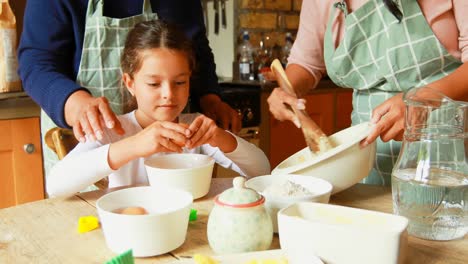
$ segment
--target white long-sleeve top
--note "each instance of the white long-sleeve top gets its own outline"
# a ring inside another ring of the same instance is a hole
[[[130,136],[134,135],[143,129],[136,120],[134,111],[118,117],[125,131],[125,135],[119,135],[108,128],[103,131],[103,139],[96,141],[87,140],[85,143],[80,143],[63,159],[56,164],[52,169],[46,180],[46,190],[50,197],[65,196],[70,196],[84,189],[98,181],[108,176],[109,182],[109,187],[115,187],[136,184],[148,184],[147,174],[144,164],[145,158],[139,158],[131,161],[117,170],[111,169],[108,163],[108,157],[109,145]],[[234,135],[237,141],[237,148],[233,151],[229,153],[223,153],[219,148],[210,146],[208,143],[192,149],[183,148],[183,153],[198,153],[207,155],[213,157],[220,166],[231,169],[243,176],[255,176],[268,174],[270,171],[270,165],[268,160],[263,151],[254,145]],[[189,124],[195,119],[198,114],[181,114],[179,117],[179,122]],[[154,155],[164,155],[164,153],[158,153]]]

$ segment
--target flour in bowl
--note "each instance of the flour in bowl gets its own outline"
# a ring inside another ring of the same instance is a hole
[[[271,185],[266,188],[263,193],[267,196],[286,197],[296,197],[313,195],[313,193],[312,193],[301,185],[288,180],[283,182],[274,184]]]

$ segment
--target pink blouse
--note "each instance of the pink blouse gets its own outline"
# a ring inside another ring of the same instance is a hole
[[[303,0],[300,18],[300,24],[297,36],[288,59],[288,64],[297,64],[308,70],[318,82],[326,72],[325,64],[323,56],[324,49],[323,44],[330,9],[333,3],[339,0]],[[468,0],[418,0],[419,4],[428,23],[436,36],[449,53],[463,62],[468,62]],[[337,17],[333,22],[333,36],[336,47],[339,43],[344,35],[344,16],[342,12],[336,12]],[[357,9],[367,2],[367,0],[346,0],[350,13]]]

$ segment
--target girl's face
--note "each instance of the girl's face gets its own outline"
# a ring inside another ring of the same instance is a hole
[[[124,73],[123,79],[128,89],[136,98],[138,108],[136,112],[136,116],[138,121],[142,127],[146,127],[155,121],[174,121],[187,104],[189,93],[189,81],[191,72],[186,54],[180,51],[163,48],[157,48],[142,51],[139,54],[142,64],[140,69],[134,73],[133,79],[126,73]]]

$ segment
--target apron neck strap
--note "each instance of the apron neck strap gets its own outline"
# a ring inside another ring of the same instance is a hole
[[[143,8],[142,13],[145,14],[149,14],[153,13],[152,9],[151,2],[150,0],[144,0],[143,3]]]
[[[333,4],[334,7],[340,10],[344,13],[345,17],[348,15],[348,8],[346,3],[345,0],[340,0],[340,1]]]
[[[87,13],[87,17],[90,17],[94,15],[94,14],[98,16],[103,16],[103,10],[104,0],[89,0],[88,4]],[[150,0],[144,0],[143,2],[142,13],[145,14],[149,14],[153,13],[151,4]]]
[[[101,0],[89,0],[88,2],[87,13],[86,17],[91,17],[95,14],[99,16],[103,16],[103,1]]]

